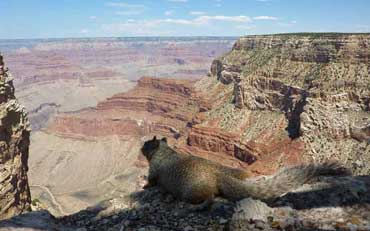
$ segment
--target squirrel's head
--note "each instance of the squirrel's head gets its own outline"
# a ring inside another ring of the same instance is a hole
[[[165,137],[159,140],[155,135],[153,138],[153,139],[146,141],[141,149],[142,152],[145,157],[150,161],[153,155],[157,150],[159,147],[161,142],[167,143],[167,139]]]

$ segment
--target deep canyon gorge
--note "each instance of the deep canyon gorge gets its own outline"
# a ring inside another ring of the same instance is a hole
[[[15,93],[20,103],[26,106],[32,130],[30,140],[28,176],[32,197],[37,198],[56,216],[72,214],[107,199],[124,197],[142,189],[148,165],[140,151],[143,141],[155,135],[167,137],[170,145],[180,152],[203,157],[224,165],[245,169],[255,176],[275,173],[281,167],[310,162],[322,162],[326,160],[337,160],[343,163],[357,175],[369,175],[370,149],[370,34],[332,34],[291,34],[248,36],[238,38],[193,38],[151,39],[140,41],[133,41],[121,39],[98,39],[35,41],[1,42],[0,46],[7,64],[14,75]]]

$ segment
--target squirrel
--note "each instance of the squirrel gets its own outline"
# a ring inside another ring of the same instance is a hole
[[[199,204],[211,201],[217,196],[225,198],[232,201],[240,200],[249,197],[264,201],[273,200],[313,179],[318,176],[333,175],[343,176],[351,174],[349,170],[345,168],[336,162],[328,162],[320,164],[309,164],[290,167],[281,170],[271,178],[261,181],[252,182],[244,181],[250,174],[245,170],[230,168],[205,159],[177,152],[167,145],[167,138],[157,139],[155,135],[153,139],[145,142],[141,149],[142,152],[149,162],[149,169],[148,182],[143,189],[158,185],[162,189],[179,199],[192,204]]]

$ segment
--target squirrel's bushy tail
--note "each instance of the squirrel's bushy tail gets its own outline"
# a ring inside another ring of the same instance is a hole
[[[277,198],[283,194],[295,189],[312,179],[318,176],[338,176],[351,175],[350,171],[339,164],[335,162],[328,162],[320,164],[315,164],[301,165],[283,169],[273,176],[268,178],[253,182],[249,181],[242,181],[226,174],[222,173],[218,175],[219,192],[226,198],[233,200],[239,200],[247,197],[251,197],[256,199],[267,200]]]

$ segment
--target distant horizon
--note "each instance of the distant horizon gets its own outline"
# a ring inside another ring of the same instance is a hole
[[[44,39],[134,37],[183,37],[187,36],[206,37],[212,36],[219,37],[238,37],[250,35],[256,35],[306,32],[370,33],[370,16],[367,12],[370,8],[370,0],[299,0],[160,0],[153,1],[147,0],[53,0],[0,0],[0,7],[3,11],[0,17],[0,21],[4,22],[0,31],[0,39]]]
[[[199,39],[218,39],[222,38],[229,39],[235,39],[243,37],[263,36],[286,35],[303,35],[301,36],[313,34],[326,35],[370,35],[370,32],[316,32],[312,32],[301,32],[281,33],[259,34],[252,34],[237,36],[230,36],[224,35],[226,36],[210,35],[211,36],[205,35],[201,35],[167,36],[122,36],[100,37],[61,37],[39,38],[0,38],[0,41],[4,41],[27,40],[69,40],[67,39],[73,40],[103,39],[138,39],[142,38],[151,39],[180,39],[184,38]]]
[[[6,38],[0,38],[0,41],[13,40],[56,40],[75,39],[82,39],[80,40],[87,39],[127,39],[146,38],[154,38],[152,39],[159,38],[165,38],[163,39],[170,38],[211,38],[209,39],[216,38],[226,38],[228,39],[242,37],[242,36],[206,36],[201,35],[199,36],[193,35],[195,36],[190,36],[184,35],[186,36],[125,36],[97,37],[59,37],[39,38],[10,38],[12,39]]]

